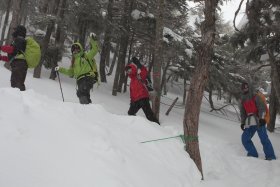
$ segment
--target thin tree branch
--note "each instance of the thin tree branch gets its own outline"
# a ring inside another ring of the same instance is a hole
[[[234,27],[236,31],[240,32],[239,28],[238,30],[235,24],[236,18],[239,12],[244,1],[245,0],[241,0],[241,1],[237,10],[235,13],[234,19],[233,22]]]

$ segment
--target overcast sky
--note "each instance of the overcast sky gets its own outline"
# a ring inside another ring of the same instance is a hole
[[[225,21],[229,21],[232,22],[234,18],[235,12],[238,8],[239,4],[241,0],[231,0],[230,2],[224,3],[224,6],[222,8],[223,18],[224,16]],[[242,18],[245,12],[245,2],[243,2],[243,5],[236,19],[236,24],[237,26],[239,22]]]
[[[232,26],[234,24],[232,23],[234,18],[235,12],[238,8],[239,4],[241,0],[232,0],[226,3],[225,1],[223,7],[222,5],[222,10],[223,16],[225,21],[230,21]],[[236,19],[236,25],[238,25],[238,24],[242,18],[244,14],[245,10],[245,3],[244,1],[241,9]],[[198,5],[192,1],[188,1],[188,4],[192,7]]]

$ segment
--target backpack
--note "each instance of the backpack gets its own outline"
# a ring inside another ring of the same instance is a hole
[[[26,49],[24,53],[23,52],[26,62],[27,60],[28,68],[34,68],[38,66],[40,62],[41,58],[41,52],[40,45],[31,37],[27,37],[26,40]]]
[[[266,99],[264,95],[265,94],[263,94],[260,92],[257,93],[257,94],[261,99],[264,103],[266,107],[266,113],[264,117],[265,120],[268,125],[269,125],[270,121],[270,114],[269,109],[267,105]]]

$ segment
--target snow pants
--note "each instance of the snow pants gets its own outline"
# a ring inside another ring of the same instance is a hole
[[[91,99],[90,98],[90,91],[93,87],[94,83],[96,82],[94,78],[89,76],[84,76],[86,77],[80,78],[81,79],[77,80],[77,84],[78,90],[77,88],[77,93],[76,93],[79,99],[81,105],[82,104],[87,104],[92,103]]]
[[[15,60],[11,62],[11,78],[10,80],[12,89],[13,88],[19,88],[21,92],[26,90],[25,84],[24,83],[26,78],[28,66],[26,61],[21,59],[15,59]]]
[[[150,121],[155,122],[159,124],[160,124],[158,120],[155,116],[152,110],[149,102],[149,98],[143,98],[145,99],[141,99],[135,102],[131,102],[130,105],[130,107],[128,111],[128,115],[136,115],[136,114],[139,110],[141,107],[142,109],[145,114],[146,118]]]
[[[256,125],[244,129],[241,139],[242,139],[242,143],[248,153],[247,152],[247,156],[258,157],[258,154],[256,149],[252,141],[253,140],[251,140],[257,130],[257,132],[259,137],[262,145],[263,146],[263,150],[265,154],[265,156],[267,160],[276,159],[276,158],[272,144],[268,137],[266,128],[265,126],[261,126],[259,127]]]

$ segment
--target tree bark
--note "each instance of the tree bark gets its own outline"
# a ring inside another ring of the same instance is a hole
[[[203,174],[202,165],[199,147],[198,134],[199,117],[203,94],[206,84],[208,80],[209,71],[209,67],[212,59],[213,51],[215,36],[216,29],[215,28],[215,23],[216,19],[215,15],[216,7],[217,9],[218,0],[206,0],[205,3],[205,10],[204,8],[205,19],[202,23],[201,28],[201,33],[202,37],[201,39],[201,43],[197,51],[197,64],[191,82],[187,98],[184,117],[184,131],[186,146],[186,150],[194,161],[196,165],[201,173],[203,180]]]
[[[274,87],[274,83],[272,81],[271,86],[271,91],[269,102],[270,119],[270,123],[268,125],[267,123],[267,128],[270,132],[274,132],[275,128],[276,117],[277,115],[278,103],[276,96]]]
[[[57,52],[55,60],[52,65],[52,69],[49,78],[53,80],[57,77],[57,74],[54,69],[58,64],[58,61],[62,59],[63,52],[64,46],[65,36],[64,19],[64,15],[66,7],[67,1],[68,0],[61,0],[58,7],[59,7],[59,11],[57,12],[57,16],[58,16],[60,20],[58,22],[56,32],[55,41],[55,45],[58,51]]]
[[[39,78],[41,77],[41,73],[43,62],[45,58],[45,57],[48,47],[51,36],[52,33],[55,27],[55,20],[50,20],[50,22],[47,26],[47,29],[46,34],[41,45],[41,61],[37,67],[35,69],[34,67],[33,77],[35,78]],[[43,9],[45,10],[43,11],[48,11],[52,14],[54,14],[56,15],[58,11],[58,6],[60,2],[60,0],[57,1],[53,0],[51,1],[49,1],[48,8],[48,10]]]
[[[123,17],[122,18],[121,24],[124,30],[120,31],[122,32],[120,40],[120,47],[118,60],[116,72],[113,86],[112,95],[116,96],[118,91],[118,87],[121,73],[123,73],[125,65],[125,62],[128,44],[128,37],[130,30],[130,16],[132,9],[132,5],[134,1],[135,0],[125,0]]]
[[[120,43],[118,43],[115,50],[113,58],[109,71],[107,75],[110,76],[112,73],[117,59],[119,50]]]
[[[105,72],[106,64],[106,58],[110,52],[110,47],[111,35],[111,31],[112,29],[109,23],[112,22],[112,8],[113,0],[109,0],[107,10],[108,14],[106,20],[106,27],[105,31],[104,42],[102,48],[100,60],[100,68],[99,73],[100,71],[100,76],[101,82],[107,82],[106,77],[106,70]]]
[[[9,0],[8,3],[7,7],[6,12],[5,18],[2,30],[1,37],[0,45],[2,46],[3,45],[6,32],[6,29],[8,25],[9,16],[10,14],[11,4],[11,0]],[[7,41],[5,41],[5,44],[7,44]]]
[[[13,10],[13,14],[9,29],[7,37],[7,42],[10,43],[11,43],[13,39],[12,38],[11,36],[14,28],[19,25],[21,20],[20,17],[22,9],[22,0],[14,0],[12,1],[13,5],[12,3]]]
[[[41,76],[41,71],[43,63],[43,60],[45,56],[48,46],[50,40],[51,34],[54,28],[54,21],[50,21],[52,22],[48,24],[47,31],[42,43],[41,50],[41,61],[37,67],[35,68],[34,69],[33,77],[36,78],[40,78]]]
[[[273,87],[275,92],[275,95],[278,101],[280,101],[280,61],[275,59],[274,52],[273,48],[270,48],[270,46],[267,46],[268,50],[269,58],[271,66],[271,79],[273,83]]]
[[[156,117],[159,119],[160,106],[161,92],[161,70],[163,58],[162,59],[163,43],[163,23],[164,9],[165,11],[164,4],[165,6],[164,0],[159,0],[157,1],[157,5],[156,30],[155,49],[154,63],[153,66],[153,80],[154,94],[155,92],[152,102],[152,108],[154,112]]]

